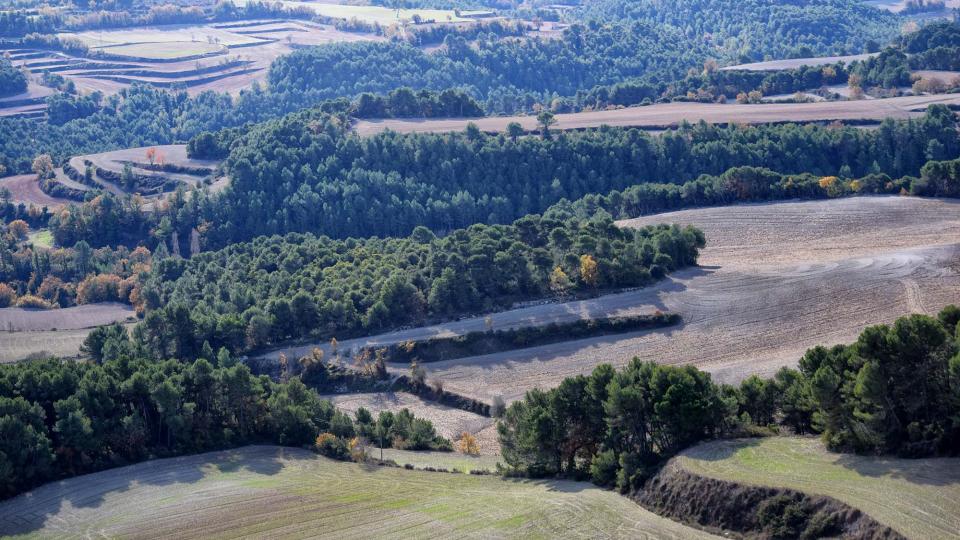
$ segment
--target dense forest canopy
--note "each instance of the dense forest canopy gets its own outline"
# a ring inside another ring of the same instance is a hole
[[[945,107],[934,107],[921,119],[885,122],[876,130],[829,126],[712,126],[703,123],[653,136],[634,128],[610,128],[549,134],[545,137],[520,137],[518,133],[487,135],[472,127],[463,133],[402,135],[388,132],[365,139],[353,134],[345,117],[311,110],[244,130],[200,137],[190,145],[218,154],[229,149],[226,167],[233,182],[222,194],[176,195],[166,211],[143,214],[130,202],[103,195],[86,204],[61,210],[49,222],[58,244],[69,246],[83,239],[94,247],[119,244],[138,245],[151,230],[154,238],[169,238],[174,231],[186,246],[193,229],[199,230],[202,249],[214,249],[261,235],[309,232],[340,238],[362,236],[404,236],[420,224],[440,233],[476,223],[507,223],[526,214],[539,213],[563,199],[574,199],[652,182],[682,184],[703,174],[718,175],[738,166],[764,167],[785,174],[810,174],[851,179],[881,172],[895,178],[918,174],[927,160],[946,160],[960,156],[955,116]]]
[[[6,57],[0,56],[0,97],[5,97],[25,92],[27,88],[27,81],[25,76],[21,70],[13,66],[10,60]]]
[[[558,221],[530,215],[509,225],[475,225],[440,238],[421,226],[409,238],[334,240],[302,234],[266,237],[201,254],[189,260],[154,257],[153,269],[136,295],[147,315],[137,334],[159,356],[194,358],[205,341],[215,348],[224,346],[233,351],[243,351],[301,336],[348,336],[507,306],[515,301],[577,291],[646,285],[674,270],[694,264],[705,239],[700,231],[664,226],[634,230],[617,228],[607,216],[599,215],[595,219]]]
[[[639,21],[653,25],[677,28],[691,39],[698,39],[712,46],[718,55],[752,61],[768,59],[854,54],[875,50],[898,35],[901,19],[888,11],[875,8],[859,0],[812,0],[801,2],[785,2],[778,0],[690,0],[679,2],[652,0],[625,1],[621,0],[600,0],[581,3],[576,16],[584,18],[594,17],[608,21]]]

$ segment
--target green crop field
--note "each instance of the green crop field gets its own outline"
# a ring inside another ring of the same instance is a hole
[[[191,57],[225,50],[222,45],[203,42],[161,42],[159,43],[142,43],[103,47],[96,50],[112,55],[128,56],[134,58],[154,59],[165,60]]]
[[[789,488],[813,494],[830,496],[861,510],[880,522],[893,528],[911,538],[926,540],[960,538],[960,459],[950,458],[908,460],[882,457],[870,457],[829,453],[818,439],[775,437],[763,439],[714,442],[698,446],[683,453],[677,460],[682,467],[693,473],[708,477],[747,484]]]
[[[494,472],[497,468],[497,463],[502,460],[497,456],[472,456],[454,452],[420,452],[399,450],[387,448],[383,450],[383,459],[392,460],[401,465],[410,465],[418,469],[423,469],[427,467],[439,468],[467,473],[471,471],[483,471]],[[379,458],[381,450],[372,446],[367,452],[371,457]]]
[[[506,537],[545,538],[612,537],[635,538],[705,538],[709,535],[652,514],[624,497],[588,484],[565,481],[504,480],[498,477],[413,471],[336,462],[303,450],[264,446],[154,461],[51,483],[0,505],[0,534],[5,536],[47,538],[110,537],[197,538],[254,537],[265,538],[363,538]]]

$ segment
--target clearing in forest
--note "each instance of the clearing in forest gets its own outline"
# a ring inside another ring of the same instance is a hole
[[[666,539],[710,538],[709,535],[650,513],[626,498],[583,482],[507,480],[498,477],[414,471],[337,462],[300,449],[261,446],[185,457],[152,461],[51,483],[0,504],[0,536],[55,538],[124,537],[148,534],[156,538],[203,538],[236,537],[407,538],[466,537],[474,538],[557,537],[598,537]]]
[[[960,538],[960,458],[904,459],[829,453],[819,440],[812,438],[771,437],[759,439],[710,442],[687,450],[674,460],[680,467],[696,475],[745,484],[795,489],[809,494],[830,496],[862,511],[878,521],[911,538],[929,540]]]

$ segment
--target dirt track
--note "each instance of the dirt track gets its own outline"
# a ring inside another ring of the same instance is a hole
[[[880,121],[886,118],[903,119],[921,115],[927,106],[934,104],[960,105],[960,94],[914,96],[875,100],[741,105],[743,104],[669,103],[604,111],[587,112],[556,115],[557,124],[551,129],[568,130],[603,126],[636,127],[656,129],[679,125],[684,120],[694,123],[700,120],[712,123],[740,123],[751,124],[781,122],[862,121]],[[469,123],[473,123],[486,132],[503,132],[510,122],[519,122],[527,132],[538,128],[535,116],[516,116],[467,119],[408,119],[364,120],[356,123],[355,128],[360,135],[368,136],[388,129],[402,133],[431,132],[452,132],[464,130]]]
[[[532,537],[664,539],[710,538],[707,534],[652,514],[628,499],[586,483],[550,480],[534,481],[462,474],[433,473],[335,462],[301,449],[255,446],[229,451],[153,461],[47,484],[25,495],[0,503],[0,536],[21,535],[43,538],[303,538],[360,539],[373,538],[503,538]]]

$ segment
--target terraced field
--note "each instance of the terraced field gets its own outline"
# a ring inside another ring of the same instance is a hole
[[[680,102],[657,104],[649,106],[555,115],[557,122],[552,129],[573,130],[592,128],[603,126],[634,127],[656,130],[679,125],[683,121],[694,123],[703,120],[709,123],[737,123],[750,124],[788,122],[800,123],[841,121],[878,123],[885,118],[903,119],[921,116],[928,106],[935,104],[960,105],[960,94],[899,97],[879,100],[841,101],[810,103],[725,104]],[[517,122],[527,131],[538,129],[535,116],[515,116],[468,119],[406,119],[364,120],[356,122],[355,129],[362,135],[371,135],[388,129],[402,133],[463,131],[471,122],[486,132],[504,132],[510,123]]]
[[[303,450],[263,446],[149,462],[52,483],[0,504],[0,535],[16,538],[83,538],[96,537],[210,538],[243,537],[270,538],[436,538],[459,537],[480,538],[531,537],[667,539],[709,538],[707,534],[654,515],[624,497],[586,484],[566,481],[503,480],[497,477],[423,472],[335,462]]]
[[[830,496],[861,510],[880,522],[912,538],[919,540],[960,539],[960,459],[950,458],[906,460],[892,458],[868,457],[827,452],[818,439],[777,437],[762,439],[712,442],[689,449],[675,460],[680,467],[701,476],[753,485],[789,488],[813,494]]]
[[[302,21],[268,19],[259,21],[203,25],[167,25],[128,29],[115,29],[64,34],[81,40],[89,46],[94,55],[89,58],[73,56],[62,52],[31,49],[10,50],[14,65],[26,67],[36,74],[52,72],[73,80],[81,92],[96,91],[112,94],[138,81],[161,87],[184,87],[191,95],[207,90],[235,92],[248,87],[255,81],[265,81],[268,67],[273,60],[299,47],[334,42],[380,40],[384,38],[372,34],[343,32],[331,26]],[[4,107],[0,102],[0,114],[38,115],[42,113],[44,105],[40,103]]]
[[[721,68],[721,71],[738,71],[742,70],[749,71],[777,71],[791,69],[796,69],[805,66],[812,66],[829,65],[841,62],[847,63],[865,60],[880,53],[869,53],[853,55],[822,57],[802,58],[774,60],[729,66]]]
[[[88,155],[76,156],[70,159],[67,166],[55,170],[57,182],[78,191],[88,191],[94,189],[102,189],[115,195],[122,196],[128,193],[139,193],[149,200],[166,197],[181,184],[188,188],[208,186],[214,191],[221,189],[227,185],[227,178],[213,178],[220,161],[191,159],[186,155],[186,145],[160,145],[149,147],[133,148]],[[124,186],[121,181],[125,165],[130,165],[131,171],[136,178],[136,185]],[[89,180],[84,177],[88,166],[92,167],[92,175]]]
[[[70,200],[51,196],[42,191],[37,180],[37,174],[24,174],[0,178],[0,189],[6,189],[10,191],[11,197],[11,201],[41,207],[47,206],[51,210],[70,203]]]

